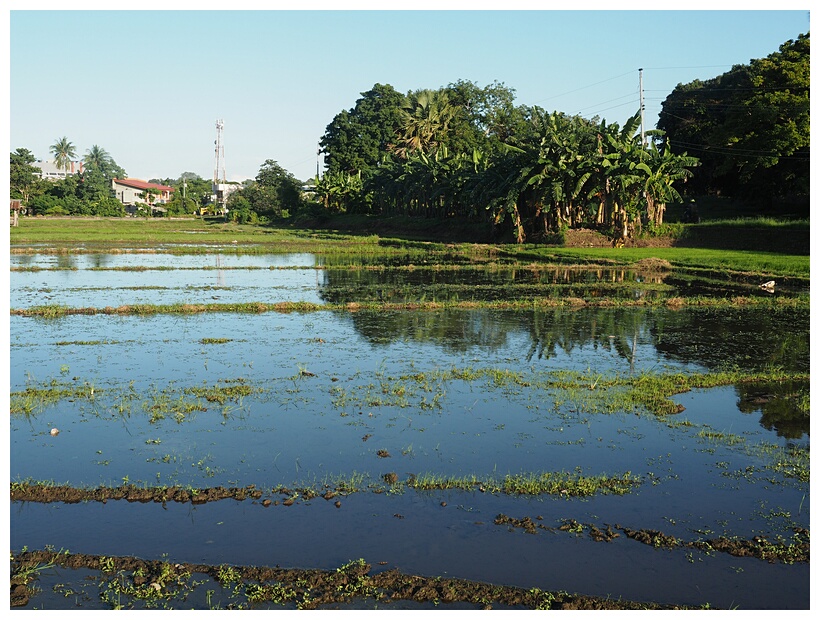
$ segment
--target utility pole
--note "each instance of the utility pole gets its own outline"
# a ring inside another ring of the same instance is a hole
[[[640,117],[641,137],[641,141],[642,147],[646,146],[644,126],[644,113],[645,107],[644,103],[643,80],[643,69],[639,67],[639,80],[640,102]]]

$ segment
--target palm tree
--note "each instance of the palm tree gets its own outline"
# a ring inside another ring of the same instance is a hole
[[[436,148],[445,136],[456,111],[445,92],[422,89],[410,94],[407,102],[401,110],[401,121],[402,125],[398,132],[396,145],[391,148],[399,157],[406,158],[411,152],[420,151],[426,153]]]
[[[107,151],[98,145],[94,145],[89,149],[87,150],[84,160],[84,164],[88,167],[95,167],[105,174],[111,162],[111,157]]]
[[[63,169],[67,171],[70,169],[72,160],[76,157],[76,150],[74,145],[64,136],[56,141],[50,148],[50,152],[54,155],[56,165],[58,169]]]

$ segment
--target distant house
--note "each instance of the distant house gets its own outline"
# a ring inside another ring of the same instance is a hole
[[[83,161],[70,161],[68,169],[58,168],[57,164],[53,161],[45,160],[37,160],[30,165],[38,169],[40,178],[54,181],[65,178],[69,175],[78,174],[83,172]]]
[[[133,207],[138,203],[150,203],[144,192],[149,189],[157,190],[150,201],[152,205],[152,210],[165,211],[165,209],[156,205],[164,204],[170,201],[171,194],[175,191],[173,187],[148,182],[136,179],[114,179],[112,182],[112,187],[118,200],[127,207]],[[127,212],[135,209],[130,209],[126,208]]]

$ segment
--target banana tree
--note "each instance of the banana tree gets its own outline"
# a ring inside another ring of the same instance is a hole
[[[629,236],[630,224],[640,226],[640,215],[642,195],[642,179],[651,172],[646,163],[647,156],[637,132],[640,125],[640,112],[626,121],[622,129],[616,122],[608,126],[603,120],[597,130],[597,146],[589,180],[587,196],[598,203],[596,221],[599,227],[612,230],[616,239]]]
[[[362,193],[362,184],[361,173],[351,174],[340,172],[338,173],[330,173],[315,181],[316,192],[325,208],[329,211],[343,213],[349,211],[356,199]]]
[[[650,171],[644,182],[644,195],[646,202],[646,214],[648,223],[656,227],[662,225],[666,204],[673,202],[681,202],[682,198],[674,185],[677,182],[685,182],[694,175],[690,169],[700,164],[697,158],[689,156],[685,153],[678,155],[672,153],[667,140],[660,149],[653,141],[649,146],[648,150]]]

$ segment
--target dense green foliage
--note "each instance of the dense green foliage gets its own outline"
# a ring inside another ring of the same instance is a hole
[[[667,202],[682,200],[674,184],[689,177],[697,159],[672,153],[665,143],[653,142],[644,146],[638,133],[639,114],[628,120],[624,127],[557,113],[548,114],[537,106],[512,108],[512,92],[497,85],[482,90],[466,82],[435,91],[422,90],[409,93],[396,111],[399,124],[390,143],[385,140],[378,166],[363,163],[359,169],[333,170],[316,182],[315,190],[325,208],[337,212],[490,219],[501,234],[509,231],[516,242],[548,240],[565,227],[594,227],[619,237],[634,236],[643,226],[660,227]],[[332,149],[339,140],[338,123],[329,125],[324,141],[332,167],[344,153],[337,156]]]
[[[745,65],[736,65],[728,72],[709,80],[679,84],[663,103],[657,126],[667,133],[673,152],[689,151],[697,154],[703,165],[692,183],[698,193],[713,193],[764,202],[787,197],[808,199],[809,186],[810,120],[810,37],[807,33],[783,44],[779,51]]]
[[[111,181],[115,178],[123,178],[127,174],[102,147],[95,145],[85,155],[83,171],[55,181],[41,179],[37,168],[31,165],[36,159],[28,149],[19,148],[10,154],[10,193],[12,198],[21,198],[27,210],[36,215],[72,215],[125,216],[124,206],[114,197]],[[64,137],[50,147],[57,166],[67,170],[76,154],[73,144]]]
[[[156,183],[172,187],[175,189],[169,202],[163,205],[167,210],[168,216],[191,215],[196,213],[211,201],[212,187],[212,182],[207,180],[192,172],[184,172],[178,178],[150,179],[149,182]]]
[[[23,148],[19,148],[10,153],[10,198],[15,199],[21,199],[25,205],[32,194],[36,193],[40,185],[40,180],[37,175],[38,169],[31,165],[36,160],[34,156],[28,149]]]
[[[265,224],[277,219],[298,216],[296,221],[317,223],[333,214],[448,219],[492,229],[496,241],[560,243],[569,228],[593,228],[611,237],[614,246],[628,238],[668,231],[663,220],[668,207],[673,206],[673,220],[700,221],[691,197],[706,194],[761,202],[809,200],[809,34],[783,44],[779,51],[707,81],[680,85],[666,98],[657,129],[639,133],[639,112],[621,125],[514,103],[515,91],[497,82],[484,87],[462,80],[437,89],[418,89],[401,94],[388,84],[376,84],[328,124],[319,144],[327,169],[306,186],[272,159],[265,160],[254,180],[246,181],[227,196],[228,219],[238,223]],[[51,184],[37,179],[30,151],[21,148],[10,154],[11,197],[18,198],[35,214],[124,215],[111,190],[111,179],[126,175],[102,147],[95,145],[86,152],[84,172]],[[220,205],[213,205],[211,183],[190,172],[175,179],[151,180],[175,187],[166,214],[222,213]],[[59,166],[68,169],[76,147],[64,136],[49,148]]]

